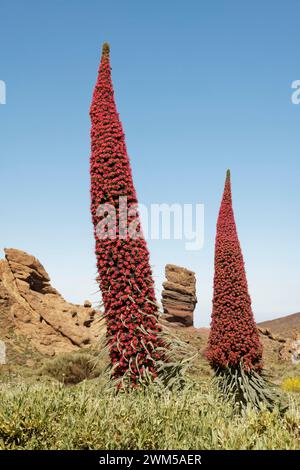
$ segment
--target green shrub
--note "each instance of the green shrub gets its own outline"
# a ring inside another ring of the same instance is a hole
[[[46,361],[39,371],[38,373],[42,376],[46,375],[53,378],[66,385],[75,384],[87,379],[92,379],[98,377],[103,371],[104,367],[104,363],[101,361],[90,352],[79,352],[75,353],[61,354],[53,359]]]
[[[296,396],[291,398],[289,411],[283,416],[276,412],[247,410],[242,414],[237,413],[229,404],[224,403],[213,394],[210,383],[194,385],[181,391],[160,393],[151,386],[148,390],[116,394],[113,388],[108,388],[97,379],[90,381],[86,381],[75,386],[66,387],[58,383],[43,383],[27,386],[20,384],[0,385],[0,449],[186,449],[300,449],[299,434],[300,419],[299,404]]]

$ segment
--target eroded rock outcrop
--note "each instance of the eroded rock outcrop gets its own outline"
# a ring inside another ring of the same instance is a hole
[[[197,302],[196,293],[196,282],[195,273],[185,268],[170,264],[165,266],[165,272],[166,280],[163,284],[162,299],[162,303],[165,316],[165,319],[172,323],[176,323],[183,326],[193,326],[193,313]]]
[[[271,347],[272,351],[276,351],[278,361],[285,361],[290,362],[293,364],[300,364],[300,334],[296,332],[294,333],[293,338],[283,337],[275,333],[268,328],[263,327],[259,326],[258,329],[261,335],[266,340],[264,344],[265,349],[268,348],[268,341],[273,343]],[[284,317],[279,320],[284,321]],[[268,322],[271,323],[272,321]]]
[[[39,261],[34,257],[22,251],[14,249],[5,249],[5,259],[0,260],[0,338],[5,341],[13,335],[26,338],[34,349],[43,354],[50,355],[76,350],[82,347],[89,346],[96,342],[103,328],[98,315],[88,302],[84,306],[76,305],[66,302],[62,296],[51,285],[49,276]]]

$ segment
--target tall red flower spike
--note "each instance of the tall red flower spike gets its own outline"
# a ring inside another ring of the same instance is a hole
[[[115,104],[111,74],[109,45],[104,43],[97,81],[90,110],[91,124],[91,157],[90,164],[91,186],[91,209],[95,235],[98,276],[104,305],[107,325],[107,335],[114,378],[125,379],[133,386],[146,376],[152,378],[156,378],[156,362],[162,358],[162,352],[156,348],[162,346],[159,334],[161,329],[158,323],[158,315],[148,251],[140,226],[139,216],[137,210],[129,211],[136,207],[137,201],[123,130]],[[107,239],[99,239],[98,232],[99,224],[104,218],[98,208],[104,204],[110,204],[112,221],[115,213],[116,223],[116,232],[111,226],[107,231]],[[123,232],[126,224],[119,200],[120,196],[127,197],[128,223],[133,224],[140,230],[140,237],[134,238]]]
[[[228,367],[236,367],[240,364],[247,371],[255,370],[259,372],[262,368],[262,347],[251,307],[251,300],[249,295],[243,257],[237,233],[232,205],[230,172],[228,169],[224,192],[218,218],[215,248],[215,269],[214,284],[213,307],[211,329],[207,353],[208,360],[216,371]]]

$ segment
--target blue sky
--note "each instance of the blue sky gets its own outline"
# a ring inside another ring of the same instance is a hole
[[[256,319],[261,320],[300,311],[300,191],[299,187],[300,165],[299,127],[300,107],[291,103],[291,83],[300,78],[299,47],[300,1],[275,2],[270,0],[246,2],[232,0],[186,1],[171,0],[146,2],[137,1],[67,0],[36,1],[0,0],[0,77],[7,85],[7,105],[0,105],[0,148],[1,164],[0,209],[1,219],[0,248],[15,247],[32,253],[43,262],[55,285],[69,301],[80,302],[89,297],[94,303],[98,300],[93,238],[89,210],[89,107],[98,67],[102,43],[107,40],[111,46],[111,59],[116,100],[125,131],[139,200],[143,203],[205,203],[205,245],[199,252],[187,252],[182,241],[149,241],[151,257],[158,293],[163,279],[164,265],[169,262],[188,267],[197,273],[198,302],[196,317],[197,325],[209,325],[211,307],[215,226],[227,167],[231,167],[235,214],[246,264],[250,292]]]

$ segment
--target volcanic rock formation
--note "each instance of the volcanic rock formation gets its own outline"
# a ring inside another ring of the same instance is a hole
[[[6,259],[0,260],[0,339],[5,342],[11,340],[12,335],[29,342],[31,347],[41,353],[51,356],[63,352],[70,352],[95,343],[101,330],[99,318],[95,310],[86,302],[86,307],[68,303],[63,298],[51,285],[49,276],[39,261],[32,256],[22,251],[14,249],[5,249],[5,255]]]
[[[193,326],[193,313],[197,302],[196,293],[196,284],[195,273],[185,268],[170,264],[165,266],[165,275],[167,280],[163,284],[162,303],[166,321],[167,320],[172,323],[176,323],[182,326]]]

